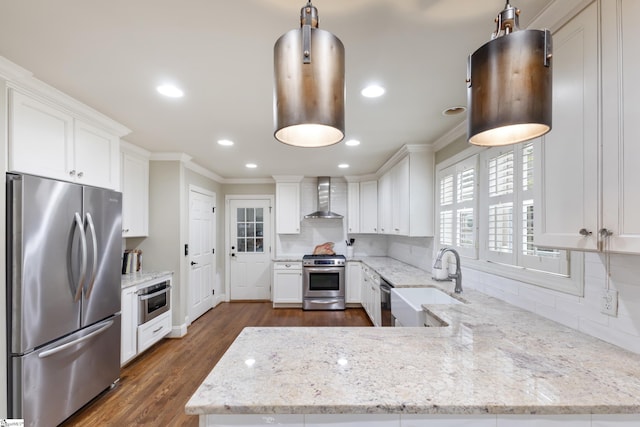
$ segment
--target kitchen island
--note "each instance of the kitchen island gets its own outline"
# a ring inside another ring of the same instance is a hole
[[[186,405],[187,414],[201,415],[201,425],[266,425],[276,423],[300,426],[319,426],[337,422],[343,425],[410,426],[454,426],[462,420],[474,426],[515,426],[541,419],[578,426],[640,426],[640,356],[475,291],[464,290],[464,304],[423,306],[450,326],[424,328],[245,328]],[[393,283],[393,271],[407,271],[391,261],[379,260],[378,272]],[[436,286],[450,293],[450,285],[432,281],[426,276],[420,284],[407,279],[406,286]],[[376,269],[374,260],[367,264]]]

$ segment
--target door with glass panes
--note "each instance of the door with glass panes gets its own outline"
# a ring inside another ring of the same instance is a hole
[[[270,268],[271,227],[270,208],[270,203],[269,199],[259,200],[236,200],[232,199],[229,206],[230,224],[229,236],[230,296],[230,300],[269,300],[271,295],[270,288],[271,281]]]

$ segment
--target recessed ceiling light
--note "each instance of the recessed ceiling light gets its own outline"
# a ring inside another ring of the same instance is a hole
[[[159,93],[168,97],[177,98],[184,96],[184,92],[180,89],[173,85],[167,84],[163,84],[165,85],[161,85],[156,88]]]
[[[248,163],[244,166],[246,166],[246,168],[251,168],[249,169],[257,168],[257,164],[253,163]]]
[[[338,167],[344,169],[349,168],[349,164],[339,164]]]
[[[351,139],[347,141],[346,140],[345,145],[350,146],[356,146],[360,145],[360,141],[355,139]]]
[[[363,89],[362,89],[361,93],[364,97],[373,98],[379,97],[381,96],[385,93],[385,89],[381,86],[375,84],[367,86]]]
[[[464,113],[466,111],[466,107],[462,106],[454,106],[456,107],[451,107],[444,110],[443,110],[442,114],[445,116],[452,116]]]
[[[218,144],[224,146],[230,146],[234,145],[234,142],[230,140],[226,139],[221,139],[217,141]]]

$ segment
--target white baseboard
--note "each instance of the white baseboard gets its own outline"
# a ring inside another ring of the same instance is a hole
[[[181,325],[173,325],[171,331],[166,337],[169,338],[181,338],[187,334],[187,325],[188,324],[184,323]]]

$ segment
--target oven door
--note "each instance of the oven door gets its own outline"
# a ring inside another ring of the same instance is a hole
[[[168,282],[163,282],[163,283],[144,288],[139,291],[139,320],[138,324],[141,325],[170,310],[170,291],[171,287]]]
[[[303,269],[303,298],[344,298],[345,294],[344,276],[345,266],[305,266]]]

